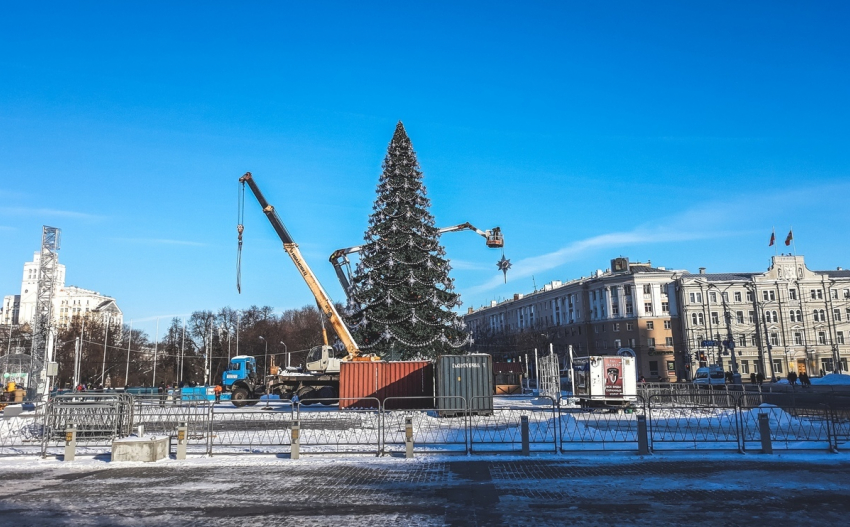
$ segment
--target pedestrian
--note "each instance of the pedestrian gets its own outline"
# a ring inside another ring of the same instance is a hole
[[[811,386],[811,382],[806,372],[802,372],[800,375],[800,381],[802,386],[807,386],[805,387]]]
[[[726,371],[724,375],[725,381],[727,383],[732,383],[733,381],[733,375],[731,369],[730,371]]]
[[[765,379],[764,375],[761,371],[757,373],[756,378],[758,385],[761,387]]]
[[[222,389],[221,385],[217,384],[214,389],[215,397],[215,402],[220,404],[221,398]]]
[[[647,382],[645,376],[641,375],[641,376],[639,380],[640,383],[645,384]]]
[[[796,372],[792,371],[788,371],[790,372],[787,375],[787,379],[790,385],[795,385],[797,380],[797,376]]]
[[[757,377],[755,372],[751,372],[753,373],[750,373],[750,380],[751,384],[756,384],[757,382]]]
[[[158,395],[159,395],[160,405],[161,407],[165,405],[165,399],[166,395],[164,382],[161,382],[157,389]]]

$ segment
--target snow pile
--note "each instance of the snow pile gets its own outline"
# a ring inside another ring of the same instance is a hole
[[[832,373],[819,378],[815,377],[810,379],[813,385],[831,386],[850,386],[850,375],[846,374],[838,374]]]

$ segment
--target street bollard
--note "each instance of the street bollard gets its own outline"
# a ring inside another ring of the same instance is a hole
[[[143,424],[139,424],[137,428],[137,435],[138,437],[142,437],[145,435],[145,431],[144,426]]]
[[[530,445],[529,424],[529,420],[527,415],[523,415],[521,418],[521,429],[522,451],[522,455],[526,456],[530,456]]]
[[[177,441],[176,460],[186,460],[187,440],[187,436],[188,428],[186,422],[180,422],[177,429]]]
[[[413,458],[414,454],[413,428],[412,417],[405,417],[405,438],[406,454],[406,458]]]
[[[766,454],[771,454],[773,453],[769,419],[769,414],[762,412],[758,414],[759,429],[762,447],[762,452]]]
[[[66,430],[65,443],[64,461],[74,461],[75,456],[77,429],[75,425],[70,425]]]
[[[649,455],[648,438],[646,416],[644,415],[637,415],[637,428],[638,450],[638,455]]]
[[[294,421],[291,428],[291,459],[296,460],[300,459],[300,421]]]

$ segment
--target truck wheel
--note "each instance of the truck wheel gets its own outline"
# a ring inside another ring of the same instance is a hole
[[[301,404],[308,405],[312,404],[316,401],[313,400],[317,397],[316,391],[311,387],[302,387],[296,394]]]
[[[325,405],[333,405],[336,401],[330,399],[336,399],[337,395],[336,390],[331,386],[322,386],[318,391],[318,398],[325,399],[320,402]]]
[[[232,390],[231,397],[231,401],[235,407],[244,407],[247,403],[248,394],[247,390],[241,388],[237,388]]]

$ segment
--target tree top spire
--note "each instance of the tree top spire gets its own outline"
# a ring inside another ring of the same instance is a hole
[[[403,139],[407,139],[408,137],[402,121],[400,119],[396,126],[393,138],[394,140]]]

